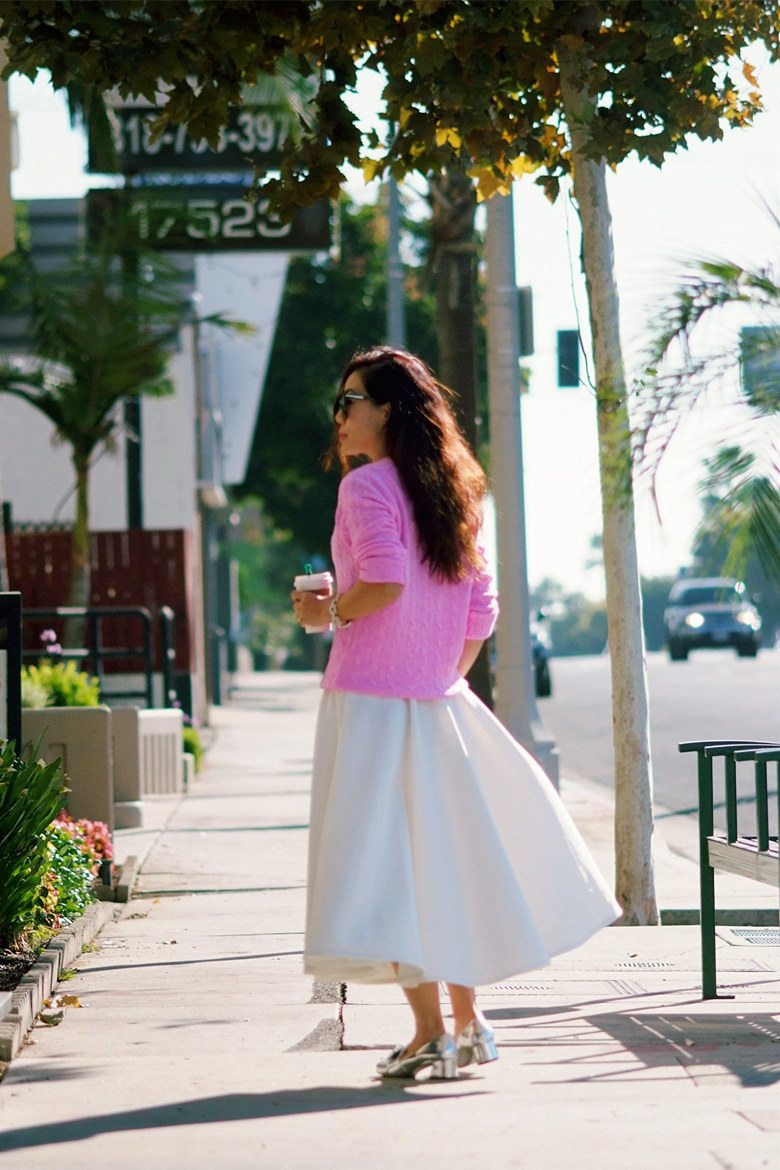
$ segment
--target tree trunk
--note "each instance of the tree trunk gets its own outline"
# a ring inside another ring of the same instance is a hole
[[[91,599],[91,573],[88,493],[89,489],[89,458],[73,453],[73,464],[76,475],[76,513],[72,538],[70,582],[68,604],[75,607],[89,607]],[[69,619],[65,626],[65,644],[69,647],[80,647],[84,645],[85,623],[82,619]]]
[[[430,265],[435,295],[435,326],[439,355],[438,372],[441,380],[457,393],[456,411],[459,423],[475,451],[479,441],[479,406],[477,392],[478,378],[476,340],[477,246],[475,227],[476,191],[472,180],[461,171],[452,170],[429,179],[432,212]]]
[[[652,857],[653,810],[649,733],[649,708],[634,516],[631,439],[619,329],[619,312],[604,162],[588,159],[584,152],[587,142],[588,93],[582,79],[583,61],[563,48],[559,55],[562,98],[572,145],[573,190],[582,226],[582,263],[586,280],[595,369],[607,614],[612,683],[613,733],[615,760],[615,814],[616,896],[625,910],[621,922],[627,925],[658,924]]]
[[[435,295],[435,324],[438,352],[438,374],[442,382],[457,392],[455,408],[459,423],[473,449],[477,450],[480,439],[478,389],[477,338],[477,244],[475,227],[476,191],[472,181],[463,171],[452,170],[430,178],[429,183],[432,212],[430,265]],[[468,676],[471,689],[492,709],[493,703],[489,655],[485,645]]]

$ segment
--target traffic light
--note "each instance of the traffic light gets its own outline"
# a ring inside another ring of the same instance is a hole
[[[557,335],[558,382],[560,388],[578,387],[580,382],[579,373],[580,345],[579,334],[577,330],[558,330]]]
[[[531,286],[526,286],[517,288],[518,300],[519,334],[519,357],[531,356],[534,352],[533,317],[533,295]]]

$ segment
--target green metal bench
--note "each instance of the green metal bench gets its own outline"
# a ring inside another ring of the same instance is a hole
[[[777,837],[770,837],[768,774],[770,764],[775,763],[780,781],[780,744],[730,740],[687,742],[678,744],[679,752],[695,752],[697,756],[699,811],[700,917],[702,960],[702,999],[718,999],[715,938],[715,870],[726,871],[780,888],[780,862]],[[753,763],[757,837],[740,837],[738,822],[738,764],[747,760]],[[724,761],[726,832],[716,832],[714,826],[713,761],[721,756]]]

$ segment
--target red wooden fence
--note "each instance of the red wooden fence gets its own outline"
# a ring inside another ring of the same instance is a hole
[[[186,530],[133,530],[97,532],[91,536],[91,604],[97,606],[146,606],[155,618],[161,606],[170,605],[176,616],[176,669],[187,673],[194,665],[194,623],[196,591],[193,534]],[[23,608],[51,608],[68,604],[71,534],[66,532],[11,532],[6,538],[10,588],[21,592]],[[138,623],[127,619],[113,619],[104,623],[104,642],[108,648],[135,645],[138,641]],[[25,649],[39,648],[40,623],[25,624]],[[105,668],[115,671],[138,668],[118,660]],[[160,669],[158,638],[155,630],[155,666]],[[46,622],[61,634],[61,622]]]

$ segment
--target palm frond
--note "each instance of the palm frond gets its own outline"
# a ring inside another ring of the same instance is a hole
[[[643,362],[645,373],[635,386],[632,416],[635,422],[635,456],[638,467],[654,482],[661,462],[679,426],[681,419],[695,407],[708,389],[742,373],[742,401],[752,411],[765,416],[780,409],[780,376],[777,371],[780,352],[780,271],[771,264],[750,268],[723,259],[704,259],[696,262],[661,306],[652,328],[652,339]],[[742,332],[742,342],[696,354],[693,342],[707,321],[738,308],[748,309],[755,324]]]
[[[292,54],[286,54],[278,61],[275,74],[259,74],[254,83],[245,86],[242,95],[244,103],[279,107],[289,110],[294,116],[290,131],[295,134],[300,124],[312,130],[316,119],[316,107],[314,101],[317,88],[317,79],[310,75],[302,75],[297,61]]]
[[[736,445],[719,450],[706,464],[706,474],[700,485],[708,498],[706,515],[696,534],[696,540],[710,538],[724,553],[724,575],[742,576],[751,554],[755,551],[766,575],[780,584],[780,461],[775,462],[768,475],[755,474],[756,457]]]

